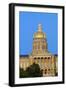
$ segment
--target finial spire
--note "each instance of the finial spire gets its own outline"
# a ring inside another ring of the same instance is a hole
[[[41,32],[42,30],[42,25],[40,24],[38,24],[38,31]]]

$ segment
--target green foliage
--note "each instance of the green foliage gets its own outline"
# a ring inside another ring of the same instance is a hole
[[[27,70],[26,72],[23,68],[21,69],[20,70],[20,77],[29,77]]]
[[[43,71],[41,70],[40,69],[39,65],[34,63],[27,68],[25,69],[27,70],[21,69],[20,70],[20,76],[21,78],[26,77],[39,77],[43,76]]]

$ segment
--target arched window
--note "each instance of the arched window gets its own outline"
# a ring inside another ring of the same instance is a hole
[[[50,71],[50,69],[47,70]]]
[[[36,59],[36,58],[37,57],[33,58]]]
[[[37,58],[40,59],[40,57]]]
[[[47,58],[50,59],[50,57]]]
[[[40,58],[43,59],[43,57]]]
[[[47,69],[45,69],[45,74],[47,74]]]
[[[43,58],[46,59],[47,59],[47,57]]]

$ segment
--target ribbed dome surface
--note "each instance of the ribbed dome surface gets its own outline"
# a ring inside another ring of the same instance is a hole
[[[46,34],[42,32],[42,25],[40,24],[38,24],[38,31],[35,33],[33,38],[46,38]]]
[[[46,38],[46,37],[45,33],[41,32],[37,32],[34,34],[34,38]]]

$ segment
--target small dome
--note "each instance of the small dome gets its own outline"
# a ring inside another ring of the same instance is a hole
[[[38,24],[38,31],[35,33],[33,38],[46,38],[46,34],[42,32],[42,25],[40,24]]]
[[[46,38],[46,37],[45,33],[41,32],[37,32],[34,34],[34,38]]]

